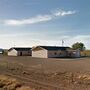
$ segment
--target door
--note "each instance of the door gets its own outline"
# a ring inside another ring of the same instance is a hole
[[[22,56],[22,52],[20,52],[20,56]]]

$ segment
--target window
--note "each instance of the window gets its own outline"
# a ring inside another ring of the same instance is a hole
[[[20,56],[22,56],[22,52],[20,52]]]
[[[61,53],[60,51],[59,55],[63,54]]]
[[[29,50],[28,53],[31,53]]]
[[[56,55],[58,53],[55,52],[54,54]]]

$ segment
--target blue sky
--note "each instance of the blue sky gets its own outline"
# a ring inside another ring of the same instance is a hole
[[[39,45],[55,45],[53,46],[61,45],[61,41],[64,40],[64,46],[71,46],[73,43],[78,42],[83,42],[87,48],[88,49],[90,49],[90,41],[89,43],[90,37],[90,0],[0,0],[0,47],[5,48],[9,48],[15,46],[19,47],[17,46],[27,47]]]

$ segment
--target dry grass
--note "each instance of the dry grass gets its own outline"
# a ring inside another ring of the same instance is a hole
[[[0,75],[0,90],[35,90],[27,86],[23,86],[23,84],[19,82],[19,81],[15,79],[4,75]]]
[[[15,89],[18,90],[36,90],[34,89],[33,89],[27,86],[23,86],[20,88]]]
[[[86,50],[81,52],[81,56],[90,56],[90,50]]]

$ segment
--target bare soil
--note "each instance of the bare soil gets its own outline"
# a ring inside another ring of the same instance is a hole
[[[6,75],[10,77],[13,77],[17,79],[24,84],[30,86],[36,90],[90,90],[90,58],[58,58],[52,58],[46,59],[38,58],[34,58],[27,56],[12,57],[4,56],[0,56],[0,74]]]

